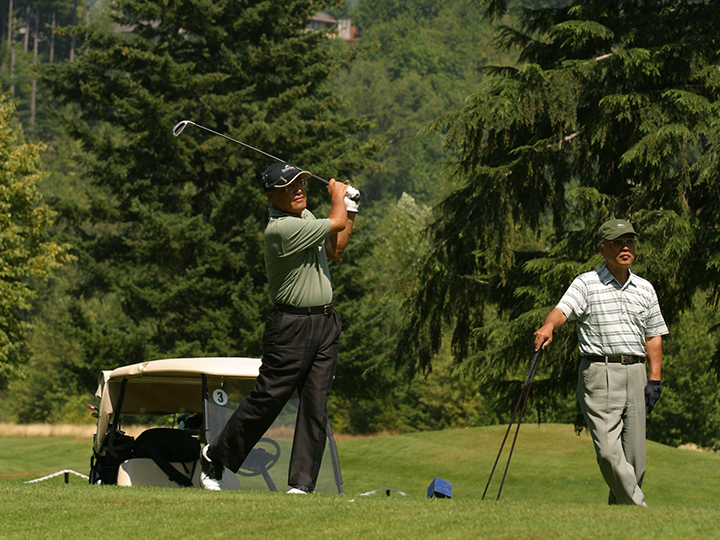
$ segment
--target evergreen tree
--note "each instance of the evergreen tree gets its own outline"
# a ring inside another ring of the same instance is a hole
[[[697,294],[693,309],[683,313],[671,330],[673,335],[663,352],[662,395],[657,407],[648,418],[647,432],[650,439],[673,446],[692,443],[704,448],[720,449],[720,389],[717,383],[716,371],[713,367],[713,354],[716,348],[716,333],[712,330],[718,328],[718,311],[706,305],[702,294]]]
[[[364,124],[345,115],[345,105],[329,88],[327,78],[350,58],[339,54],[322,32],[305,32],[305,21],[322,5],[306,0],[283,2],[204,0],[118,0],[113,20],[126,32],[105,32],[88,27],[78,36],[82,44],[74,61],[42,67],[42,79],[59,99],[80,109],[81,115],[64,119],[69,133],[83,145],[83,168],[89,183],[87,201],[58,201],[65,229],[77,243],[78,273],[70,306],[68,330],[81,342],[83,354],[70,368],[91,389],[100,369],[166,356],[260,355],[263,317],[268,308],[262,239],[268,204],[258,179],[270,162],[262,156],[190,126],[177,138],[170,131],[178,120],[188,119],[287,159],[324,177],[348,177],[374,145],[354,146],[351,138]],[[116,317],[101,317],[88,304],[92,298],[105,299],[119,309]],[[311,204],[324,200],[324,185],[311,185]]]
[[[436,122],[437,129],[447,130],[446,146],[458,156],[455,179],[463,184],[439,206],[431,233],[432,247],[418,268],[419,285],[407,304],[408,314],[395,358],[409,373],[430,369],[446,327],[453,327],[452,346],[456,361],[470,364],[482,378],[517,394],[520,382],[502,382],[523,376],[532,355],[532,334],[577,274],[602,265],[594,237],[600,224],[611,217],[631,219],[641,236],[634,271],[654,283],[666,319],[671,325],[689,304],[696,289],[707,289],[713,301],[719,296],[720,201],[717,192],[718,162],[715,157],[720,140],[718,116],[720,5],[716,2],[575,0],[556,8],[518,8],[516,27],[499,26],[497,41],[500,47],[519,50],[519,66],[486,70],[488,75],[463,109]],[[565,325],[544,357],[533,390],[536,400],[549,408],[553,396],[569,395],[575,387],[577,351],[573,325]],[[485,15],[498,22],[508,11],[507,1],[485,0]]]

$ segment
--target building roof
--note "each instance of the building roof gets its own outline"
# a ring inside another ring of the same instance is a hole
[[[318,12],[310,18],[310,21],[321,23],[330,24],[336,24],[339,22],[335,18],[323,12]]]

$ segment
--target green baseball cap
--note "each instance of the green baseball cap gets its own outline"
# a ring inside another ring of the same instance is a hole
[[[598,241],[609,240],[613,240],[625,234],[631,234],[638,236],[633,227],[628,221],[619,219],[613,219],[602,224],[598,232]]]

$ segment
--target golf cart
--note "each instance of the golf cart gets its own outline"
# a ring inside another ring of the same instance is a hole
[[[158,360],[125,366],[101,373],[96,394],[100,401],[99,406],[89,405],[97,419],[97,430],[94,437],[90,476],[90,484],[115,484],[123,486],[200,486],[199,452],[201,445],[209,443],[218,435],[241,400],[252,390],[262,360],[251,358],[186,358]],[[298,400],[293,397],[264,436],[247,456],[237,475],[225,468],[222,489],[261,489],[275,491],[286,482]],[[343,493],[342,478],[334,438],[328,421],[327,430],[329,440],[315,491]],[[122,431],[123,419],[127,424],[140,422],[156,426],[146,429],[135,438]]]

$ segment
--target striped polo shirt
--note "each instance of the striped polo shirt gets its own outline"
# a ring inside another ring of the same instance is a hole
[[[568,319],[576,321],[580,355],[614,356],[629,355],[646,356],[646,338],[669,333],[661,313],[655,290],[648,281],[630,272],[628,279],[622,287],[604,264],[600,269],[579,275],[571,284],[556,307],[560,309]]]

